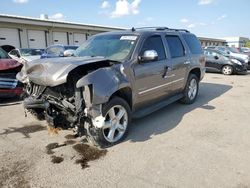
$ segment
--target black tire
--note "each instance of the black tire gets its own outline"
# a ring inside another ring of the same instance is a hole
[[[41,121],[45,120],[45,115],[43,110],[41,109],[31,109],[33,110],[28,110],[37,120]]]
[[[224,65],[221,70],[222,72],[222,74],[227,75],[232,75],[234,72],[234,68],[230,65]]]
[[[104,129],[100,128],[95,128],[92,124],[91,126],[91,122],[86,122],[84,123],[88,123],[89,128],[87,131],[87,139],[89,143],[95,146],[102,147],[100,148],[105,148],[116,144],[121,142],[126,137],[128,133],[129,127],[131,120],[131,110],[127,102],[123,99],[119,97],[115,97],[110,99],[110,101],[104,105],[102,111],[103,116],[104,118],[109,111],[109,110],[116,106],[121,106],[126,110],[127,114],[127,126],[121,138],[118,140],[114,142],[111,142],[106,139],[104,135]]]
[[[186,104],[190,104],[194,103],[195,99],[196,100],[199,90],[199,80],[197,76],[193,74],[190,74],[187,81],[183,94],[184,94],[184,96],[180,101],[181,103]],[[197,90],[196,91],[195,95],[192,97],[189,95],[190,87],[189,87],[191,83],[191,82],[195,81]]]

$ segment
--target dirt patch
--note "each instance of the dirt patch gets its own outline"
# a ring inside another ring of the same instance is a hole
[[[24,174],[27,170],[28,168],[25,162],[23,161],[20,161],[12,163],[11,164],[5,167],[1,167],[0,170],[0,187],[13,187],[24,188],[28,188],[30,187],[29,183],[25,178]]]
[[[64,137],[69,140],[74,139],[76,139],[76,135],[73,135],[69,134]]]
[[[66,146],[65,142],[64,144],[53,143],[51,143],[47,145],[46,148],[46,153],[50,155],[50,154],[54,154],[53,148],[54,149],[61,147]]]
[[[48,125],[47,128],[49,135],[53,136],[54,135],[58,135],[59,133],[59,131],[63,130],[60,128],[55,128]]]
[[[0,133],[0,135],[6,135],[14,133],[20,133],[24,135],[26,139],[27,138],[31,138],[30,135],[32,133],[34,133],[40,131],[46,130],[46,127],[43,126],[39,124],[33,124],[35,125],[31,125],[20,127],[9,127],[8,129],[4,129],[4,132],[2,133]]]
[[[76,143],[76,141],[72,140],[66,140],[64,143],[67,145],[72,145]]]
[[[106,155],[107,151],[108,150],[101,150],[97,148],[89,146],[90,145],[82,144],[77,144],[73,146],[73,149],[78,152],[81,156],[81,158],[76,160],[75,163],[81,165],[82,169],[89,167],[88,162],[91,161],[96,160]]]
[[[62,157],[54,156],[55,155],[51,156],[51,162],[57,164],[63,162],[64,159]]]

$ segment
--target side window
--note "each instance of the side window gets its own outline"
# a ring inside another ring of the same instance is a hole
[[[8,57],[7,53],[5,53],[0,47],[0,59],[7,59]]]
[[[202,50],[199,40],[196,38],[197,37],[191,34],[184,34],[183,37],[189,48],[192,54],[202,54]]]
[[[157,52],[158,56],[158,60],[162,60],[167,58],[166,57],[165,51],[161,37],[162,36],[156,35],[154,36],[152,36],[146,39],[143,45],[140,55],[143,55],[144,52],[148,50],[155,50]]]
[[[170,52],[171,56],[171,58],[176,58],[185,56],[185,52],[184,47],[179,37],[177,36],[171,35],[167,35],[166,38]]]

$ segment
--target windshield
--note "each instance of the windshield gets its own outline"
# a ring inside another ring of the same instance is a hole
[[[101,56],[108,59],[116,61],[124,61],[128,56],[132,50],[135,45],[136,39],[137,41],[137,36],[133,35],[128,35],[114,34],[112,35],[105,35],[95,36],[81,45],[76,51],[76,56],[89,56],[93,57],[97,56]]]
[[[228,47],[229,50],[233,53],[239,53],[239,51],[235,48],[231,47]]]
[[[43,51],[40,49],[20,49],[20,52],[22,56],[32,56],[41,55]]]

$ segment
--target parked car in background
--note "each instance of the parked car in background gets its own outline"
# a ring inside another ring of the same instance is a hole
[[[78,47],[78,46],[62,45],[53,45],[48,47],[47,47],[44,52],[41,56],[41,59],[45,58],[49,58],[64,57],[73,56],[74,52]]]
[[[15,60],[11,59],[5,51],[1,48],[0,49],[0,98],[8,98],[18,96],[23,92],[22,85],[16,78],[17,73],[21,70],[22,66],[22,64]]]
[[[244,47],[243,47],[239,48],[239,50],[240,52],[245,54],[249,56],[250,56],[250,48]],[[250,61],[249,63],[249,69],[250,67]]]
[[[236,59],[233,57],[226,54],[228,53],[224,53],[217,50],[211,49],[206,49],[205,48],[204,53],[206,56],[206,64],[205,66],[207,71],[210,72],[221,72],[226,75],[245,73],[247,72],[247,68],[248,64],[241,60]]]
[[[44,51],[43,49],[26,48],[22,48],[20,49],[15,49],[11,50],[8,54],[11,58],[17,60],[17,61],[22,63],[23,61],[28,62],[29,62],[33,60],[40,59],[40,58]]]
[[[205,47],[205,49],[214,49],[220,51],[221,51],[228,54],[233,57],[242,59],[243,60],[247,63],[249,63],[250,59],[250,57],[247,55],[239,52],[239,50],[235,48],[226,46],[207,46],[209,47]]]
[[[242,47],[238,49],[240,50],[239,51],[242,53],[250,53],[250,48],[246,47]]]

